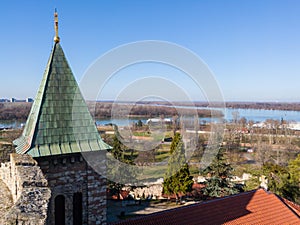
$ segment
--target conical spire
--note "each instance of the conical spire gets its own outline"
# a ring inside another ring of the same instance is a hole
[[[35,157],[72,153],[77,152],[94,151],[110,149],[110,146],[103,142],[98,132],[92,117],[84,100],[59,42],[56,42],[53,47],[44,75],[23,132],[20,138],[14,141],[16,148],[16,152],[20,154],[29,154]]]

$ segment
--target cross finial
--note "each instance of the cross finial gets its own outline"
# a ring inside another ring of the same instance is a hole
[[[54,42],[57,43],[61,40],[60,39],[58,35],[58,14],[56,9],[55,8],[54,17],[54,23],[55,33]]]

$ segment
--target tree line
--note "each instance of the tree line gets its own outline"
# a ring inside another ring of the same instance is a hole
[[[147,105],[120,104],[112,102],[87,102],[88,107],[93,117],[98,119],[101,118],[110,118],[113,114],[118,115],[143,117],[157,117],[161,116],[170,117],[176,115],[193,115],[197,113],[199,117],[211,117],[211,111],[209,110],[181,109],[177,109],[174,107],[163,106]],[[22,102],[18,103],[0,103],[0,120],[26,120],[29,114],[32,104],[33,103],[29,103]],[[220,111],[220,116],[222,115]]]
[[[0,103],[0,120],[26,120],[29,114],[32,104],[33,103],[27,103],[24,102],[20,103]]]
[[[195,109],[188,109],[176,108],[176,106],[183,106],[206,107],[210,106],[208,102],[195,102],[191,103],[183,102],[178,102],[173,104],[166,102],[144,102],[132,105],[134,103],[126,103],[118,104],[114,102],[88,102],[87,104],[92,114],[95,118],[106,118],[111,117],[112,113],[112,109],[122,111],[126,110],[130,107],[129,115],[134,116],[143,116],[152,117],[164,115],[167,116],[179,115],[180,113],[186,115],[195,114]],[[255,102],[226,102],[225,104],[227,108],[252,109],[279,110],[300,111],[300,103],[293,103]],[[17,103],[0,103],[0,120],[26,120],[29,114],[31,107],[32,103],[19,102]],[[197,109],[198,117],[211,117],[211,111],[203,109]],[[219,111],[213,115],[222,116],[222,113]],[[169,107],[173,105],[173,107]]]
[[[225,102],[225,107],[229,108],[240,109],[255,109],[274,110],[281,110],[296,111],[300,111],[300,102]],[[140,102],[140,104],[153,104],[166,105],[170,105],[174,104],[178,106],[184,106],[205,107],[213,107],[214,104],[211,105],[209,102],[202,102],[198,101],[192,102],[179,102],[171,103],[167,102],[153,101],[154,102],[148,101],[150,102]]]

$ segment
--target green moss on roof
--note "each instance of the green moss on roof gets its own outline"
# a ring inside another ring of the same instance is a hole
[[[103,150],[111,148],[110,146],[104,143],[99,135],[93,119],[84,100],[62,49],[59,43],[55,43],[53,48],[40,86],[25,127],[23,133],[20,138],[14,141],[17,153],[22,154],[29,154],[36,157],[51,155],[66,154],[76,152],[94,151]]]

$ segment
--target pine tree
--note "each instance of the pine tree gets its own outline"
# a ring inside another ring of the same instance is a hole
[[[286,186],[284,193],[284,197],[288,198],[288,199],[293,201],[297,203],[298,204],[300,204],[300,154],[298,154],[296,158],[290,161],[288,165],[288,170],[290,175],[290,179],[287,185]]]
[[[173,140],[171,144],[170,151],[171,155],[168,162],[168,168],[164,178],[163,189],[165,194],[175,194],[176,198],[177,199],[178,199],[180,194],[184,194],[187,192],[191,191],[193,183],[193,180],[191,175],[190,177],[189,167],[186,161],[185,156],[184,147],[180,134],[176,133]]]
[[[132,167],[131,165],[134,165],[133,159],[125,156],[125,152],[127,148],[122,142],[122,138],[119,133],[117,126],[115,124],[114,129],[115,134],[112,141],[112,147],[113,147],[110,151],[111,155],[108,155],[107,160],[107,169],[108,185],[112,193],[117,195],[119,200],[120,194],[122,189],[125,185],[126,184],[135,182],[135,175],[136,175],[135,171]]]
[[[233,168],[231,166],[227,161],[224,155],[224,151],[221,147],[215,158],[212,162],[202,173],[207,175],[206,187],[203,190],[204,195],[211,197],[220,197],[227,196],[233,194],[239,193],[239,190],[233,182],[231,181]]]
[[[292,181],[296,183],[299,187],[300,190],[300,154],[298,154],[298,156],[293,160],[291,160],[288,166],[289,171],[291,176]]]
[[[264,165],[262,169],[262,173],[267,176],[268,180],[268,189],[274,193],[275,193],[281,196],[297,203],[299,203],[300,201],[300,175],[299,171],[300,161],[300,157],[298,154],[298,157],[290,162],[288,166],[288,168],[276,164],[268,163]]]

